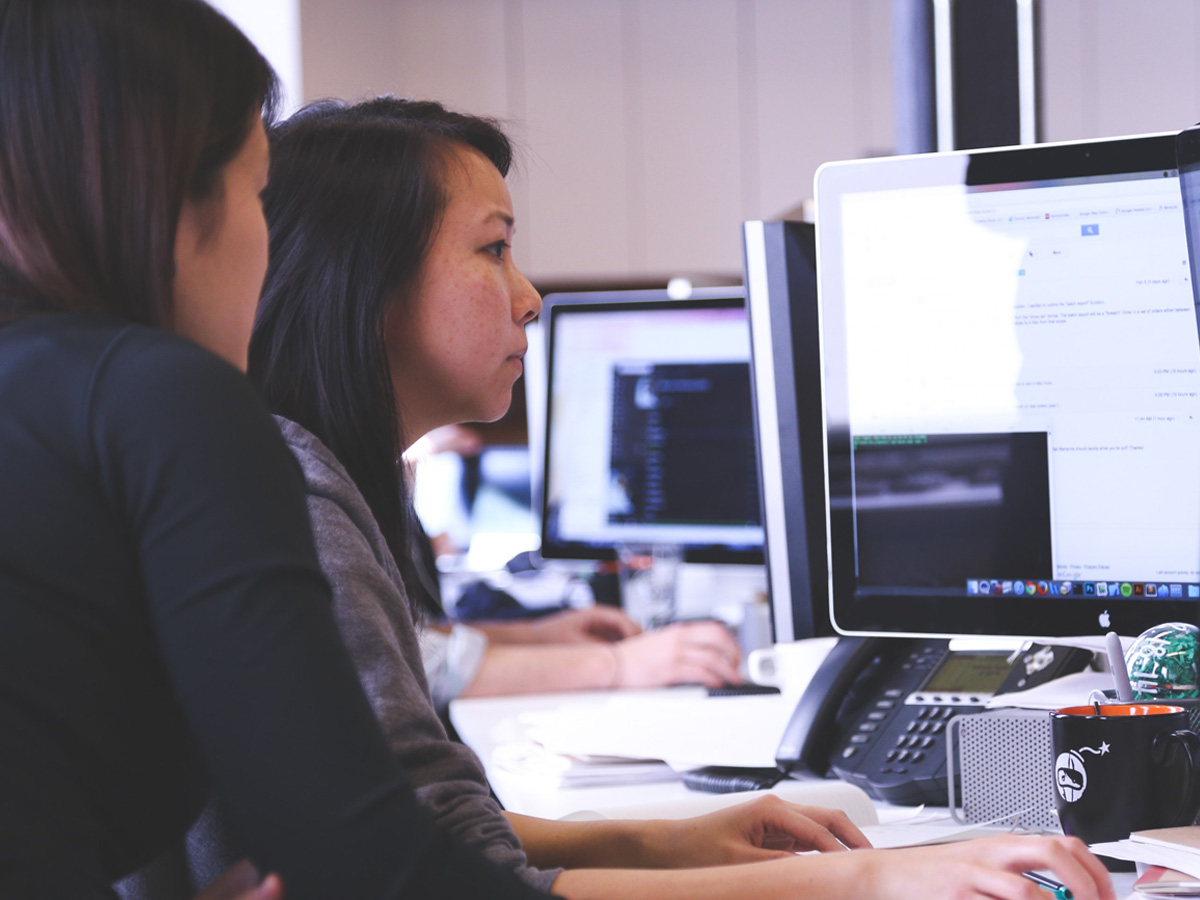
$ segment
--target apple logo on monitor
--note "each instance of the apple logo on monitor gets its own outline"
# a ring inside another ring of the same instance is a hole
[[[1111,624],[1111,618],[1108,610],[1103,610],[1098,617],[1099,624],[1102,629],[1109,629]]]

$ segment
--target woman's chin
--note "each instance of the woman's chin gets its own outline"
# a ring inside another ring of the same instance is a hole
[[[511,389],[502,397],[498,399],[496,403],[489,404],[487,409],[483,411],[481,416],[476,421],[483,423],[488,423],[498,421],[506,415],[511,405],[512,400]]]

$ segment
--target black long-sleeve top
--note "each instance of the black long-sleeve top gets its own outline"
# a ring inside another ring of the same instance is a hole
[[[0,897],[111,898],[109,883],[145,862],[183,832],[211,788],[223,798],[232,829],[261,868],[282,874],[288,899],[445,896],[542,897],[445,839],[429,822],[386,746],[335,627],[329,593],[316,562],[300,473],[259,397],[241,373],[190,343],[165,332],[93,317],[50,313],[0,328]]]

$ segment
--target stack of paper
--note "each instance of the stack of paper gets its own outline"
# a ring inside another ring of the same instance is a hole
[[[663,762],[655,760],[594,756],[578,756],[556,753],[532,742],[513,742],[496,747],[493,754],[493,762],[501,768],[512,773],[544,780],[556,788],[569,788],[635,784],[673,780],[678,780],[678,774]]]
[[[1100,855],[1172,869],[1194,878],[1200,878],[1200,827],[1194,826],[1136,831],[1127,840],[1092,844],[1089,849]]]

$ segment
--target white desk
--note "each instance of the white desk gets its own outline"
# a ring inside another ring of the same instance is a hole
[[[492,755],[497,745],[518,740],[522,733],[516,719],[524,712],[553,710],[563,705],[590,702],[600,704],[613,697],[682,700],[689,706],[707,696],[701,687],[676,687],[634,691],[597,691],[554,693],[452,701],[449,716],[461,738],[482,760],[495,793],[507,809],[517,813],[555,819],[584,809],[595,811],[641,803],[678,803],[684,798],[696,796],[679,781],[564,789],[550,779],[540,779],[513,773],[496,765]],[[819,639],[792,644],[786,655],[783,720],[764,727],[758,737],[765,759],[755,765],[769,765],[793,704],[832,644],[829,640]],[[718,703],[739,702],[735,699],[714,701]]]
[[[539,777],[512,772],[495,763],[494,752],[497,745],[522,740],[523,728],[517,719],[523,713],[552,710],[563,704],[602,703],[615,696],[613,691],[590,691],[461,700],[451,702],[450,718],[463,741],[480,756],[495,794],[508,811],[544,818],[558,818],[584,812],[630,816],[629,807],[641,807],[634,817],[652,814],[651,810],[661,808],[664,815],[693,815],[742,801],[742,794],[711,795],[688,790],[679,779],[646,783],[564,788],[554,777]],[[620,692],[619,697],[685,703],[703,699],[707,693],[700,687],[679,687]],[[875,803],[881,823],[906,820],[912,813],[911,808]],[[757,739],[766,741],[772,754],[786,723],[778,724],[779,733],[761,734]],[[801,778],[829,787],[831,783],[814,776],[808,779]],[[788,796],[791,781],[774,790]],[[756,738],[751,732],[746,734],[747,741]],[[736,701],[718,700],[709,702],[723,703]],[[822,802],[807,798],[803,802]]]

